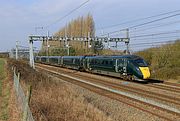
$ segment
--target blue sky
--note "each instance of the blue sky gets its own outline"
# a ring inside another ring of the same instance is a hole
[[[0,47],[0,51],[4,51],[9,50],[14,47],[17,40],[21,42],[19,43],[22,45],[28,46],[27,40],[29,35],[35,33],[35,27],[45,26],[50,24],[60,18],[79,5],[86,0],[0,0],[0,37],[1,35],[0,42],[1,42]],[[100,28],[115,24],[116,24],[140,18],[146,17],[163,13],[180,9],[179,7],[180,1],[178,0],[91,0],[87,4],[63,20],[55,24],[49,28],[45,30],[37,30],[37,34],[46,34],[47,30],[49,30],[51,34],[55,32],[71,20],[79,16],[84,15],[90,12],[93,15],[96,26],[96,28]],[[176,30],[180,29],[180,24],[176,24],[176,25],[158,29],[146,33],[158,32],[168,30]],[[103,29],[104,33],[132,26],[127,24],[123,26],[118,26],[108,29]],[[162,23],[171,22],[180,20],[180,16],[172,18],[165,21],[160,22]],[[131,41],[133,43],[140,42],[135,39]],[[97,35],[100,35],[101,29],[97,31]],[[142,40],[142,42],[146,42],[149,40]],[[143,21],[139,22],[143,24]],[[137,22],[132,24],[138,24]],[[138,35],[141,33],[135,33]],[[153,25],[158,24],[157,22]]]

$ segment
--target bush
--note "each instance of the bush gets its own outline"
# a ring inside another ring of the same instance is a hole
[[[152,76],[153,78],[164,79],[176,79],[179,75],[180,77],[179,71],[180,73],[180,51],[180,40],[177,40],[175,43],[171,44],[162,45],[161,47],[147,49],[147,50],[142,51],[135,53],[135,54],[140,56],[144,58],[149,64],[151,70]]]

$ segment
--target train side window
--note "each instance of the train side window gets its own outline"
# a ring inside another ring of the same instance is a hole
[[[107,64],[105,65],[108,65],[108,61],[104,62]]]
[[[95,59],[94,64],[97,64],[97,61]]]
[[[113,61],[110,61],[110,65],[113,65]]]
[[[94,58],[93,60],[92,58],[92,64],[96,63],[95,62]]]
[[[76,59],[72,59],[73,63],[74,65],[76,60]]]
[[[97,64],[100,64],[100,62],[101,61],[97,60]]]
[[[101,63],[103,66],[105,63],[104,59]]]

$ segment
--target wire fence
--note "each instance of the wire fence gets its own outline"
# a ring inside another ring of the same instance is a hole
[[[20,73],[16,74],[16,70],[17,69],[13,68],[14,74],[14,87],[16,94],[18,105],[19,106],[21,111],[23,115],[22,120],[25,121],[35,121],[32,115],[32,113],[30,109],[28,104],[29,102],[30,94],[28,94],[29,92],[27,93],[27,97],[25,94],[19,82],[20,82]]]

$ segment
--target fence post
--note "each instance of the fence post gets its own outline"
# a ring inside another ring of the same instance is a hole
[[[20,77],[20,73],[18,73],[17,78],[17,95],[19,98],[19,87]]]
[[[14,66],[13,70],[13,74],[14,78],[13,77],[14,81],[14,87],[16,91],[16,71],[15,73],[16,69]]]
[[[28,86],[27,94],[25,102],[25,108],[23,114],[23,121],[27,121],[28,112],[28,108],[31,96],[31,94],[32,86]]]

